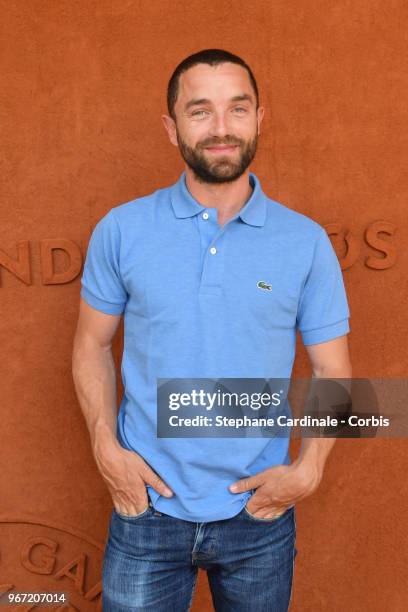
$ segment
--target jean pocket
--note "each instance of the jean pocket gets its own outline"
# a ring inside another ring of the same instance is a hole
[[[150,503],[149,504],[146,509],[145,509],[141,512],[135,515],[126,515],[119,512],[114,507],[113,510],[114,514],[122,520],[134,521],[137,520],[142,517],[147,515],[152,511],[152,507]]]
[[[284,513],[278,516],[274,517],[260,517],[256,516],[253,514],[248,510],[246,504],[244,507],[244,511],[246,515],[247,516],[251,519],[255,521],[264,522],[276,522],[278,521],[287,515],[289,511],[293,511],[294,506],[291,506],[286,509]]]

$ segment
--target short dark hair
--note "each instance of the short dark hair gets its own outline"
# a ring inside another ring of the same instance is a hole
[[[247,70],[251,84],[254,90],[256,99],[256,108],[258,108],[259,102],[259,96],[257,84],[254,76],[250,68],[244,60],[238,56],[231,53],[225,50],[219,49],[205,49],[189,56],[179,63],[172,75],[169,81],[167,91],[167,104],[169,115],[175,120],[174,107],[177,99],[179,87],[179,78],[182,73],[197,64],[207,64],[213,66],[228,62],[240,65]]]

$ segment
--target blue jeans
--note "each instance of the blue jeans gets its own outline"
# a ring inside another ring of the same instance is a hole
[[[295,555],[297,551],[295,545],[296,532],[295,509],[291,506],[280,518],[272,519],[258,518],[249,513],[245,506],[236,516],[225,520],[197,523],[173,517],[155,510],[149,498],[149,507],[138,515],[127,517],[113,509],[109,527],[109,534],[104,554],[102,574],[102,596],[103,612],[189,612],[199,568],[206,569],[215,612],[287,612],[291,596]]]

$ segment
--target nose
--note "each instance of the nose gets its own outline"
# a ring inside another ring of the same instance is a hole
[[[228,126],[226,118],[223,112],[215,112],[213,115],[210,126],[210,136],[224,137],[228,132]]]

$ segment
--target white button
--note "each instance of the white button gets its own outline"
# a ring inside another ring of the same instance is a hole
[[[210,252],[212,254],[216,254],[217,250],[215,247],[211,247]]]
[[[205,220],[209,218],[209,214],[206,212],[204,212],[202,216]]]

